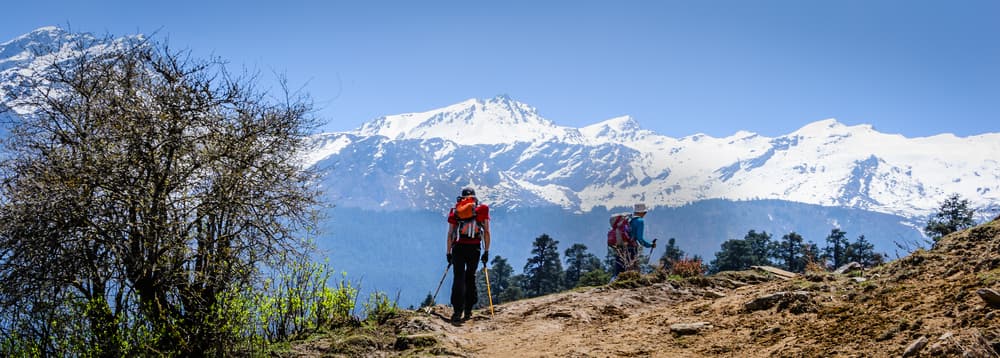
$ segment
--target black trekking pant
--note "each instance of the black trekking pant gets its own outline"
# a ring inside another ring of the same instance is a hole
[[[454,277],[451,294],[451,303],[455,312],[470,311],[477,302],[476,274],[480,258],[480,248],[479,244],[461,244],[455,243],[452,248],[452,258]]]

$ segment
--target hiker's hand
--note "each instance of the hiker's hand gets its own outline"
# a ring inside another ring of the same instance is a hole
[[[481,257],[481,260],[484,265],[486,265],[488,261],[489,257],[489,251],[484,251],[484,252]]]
[[[447,253],[449,254],[446,254],[447,262],[450,264],[452,264],[453,255],[451,253]]]
[[[657,239],[654,239],[652,243],[651,248],[655,249],[656,247],[656,245]]]

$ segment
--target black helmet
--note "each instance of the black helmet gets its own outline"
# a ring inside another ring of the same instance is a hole
[[[462,188],[461,196],[475,196],[476,194],[474,190],[474,189],[466,187],[468,188]]]

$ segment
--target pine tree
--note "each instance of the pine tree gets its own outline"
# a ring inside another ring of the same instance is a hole
[[[857,262],[864,267],[874,267],[882,264],[884,260],[884,255],[874,252],[874,245],[866,240],[865,236],[861,235],[856,240],[847,247],[845,255],[847,256],[846,262]]]
[[[603,265],[606,271],[611,272],[614,270],[618,258],[613,247],[608,245],[605,257],[603,261]]]
[[[932,238],[935,243],[941,238],[951,233],[966,229],[975,225],[974,217],[975,211],[970,206],[970,202],[956,193],[951,195],[942,203],[937,212],[933,213],[924,230],[927,235]]]
[[[663,269],[669,271],[672,265],[672,263],[677,261],[684,257],[685,255],[684,251],[679,248],[676,244],[676,238],[670,238],[665,248],[665,251],[663,255],[660,260],[660,264]]]
[[[828,260],[832,267],[836,268],[848,263],[846,256],[847,247],[849,243],[846,237],[846,233],[838,228],[834,228],[826,239],[827,245],[824,250],[824,258]]]
[[[535,239],[532,251],[533,256],[529,258],[524,268],[525,283],[524,287],[526,296],[531,297],[535,297],[556,292],[562,288],[563,280],[563,271],[557,246],[558,242],[550,237],[545,233]]]
[[[772,252],[772,256],[780,262],[780,267],[791,272],[804,272],[805,262],[803,253],[804,245],[804,240],[802,236],[794,232],[792,232],[783,236],[781,240],[776,243]]]
[[[510,277],[509,286],[502,290],[503,291],[495,296],[499,302],[510,302],[521,299],[525,297],[522,287],[526,276],[518,274]]]
[[[511,281],[513,274],[513,269],[511,265],[509,265],[506,259],[500,256],[495,256],[491,262],[490,277],[491,288],[494,299],[494,303],[498,304],[505,301],[500,298],[504,297],[504,292],[511,288]]]
[[[772,265],[769,257],[772,255],[773,245],[771,241],[771,235],[765,232],[758,233],[754,230],[750,230],[742,240],[728,240],[722,244],[722,250],[716,253],[716,258],[709,264],[710,272],[719,272],[729,270],[744,270],[752,266],[757,266]]]
[[[429,292],[425,298],[421,303],[419,308],[422,308],[432,306],[435,304],[433,294]]]
[[[751,251],[746,240],[731,239],[726,241],[721,244],[721,250],[717,252],[715,259],[710,262],[711,272],[716,273],[724,271],[735,271],[747,269],[749,266],[749,259],[751,256]]]
[[[577,286],[582,276],[588,272],[601,268],[601,260],[594,255],[588,252],[586,246],[578,243],[573,245],[565,251],[566,265],[564,288],[573,288]]]
[[[576,287],[601,286],[608,283],[611,277],[611,273],[602,268],[599,268],[594,270],[584,273],[581,277]]]
[[[772,264],[769,258],[771,249],[772,248],[771,235],[764,231],[758,233],[754,230],[750,230],[745,236],[744,239],[750,252],[750,261],[748,266],[768,266]]]

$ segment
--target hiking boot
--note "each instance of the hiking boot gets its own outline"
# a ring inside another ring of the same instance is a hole
[[[458,323],[462,321],[461,318],[461,312],[459,311],[455,311],[451,317],[451,321],[454,323]]]
[[[472,311],[470,310],[466,310],[464,313],[462,320],[464,321],[467,320],[471,319],[472,315]]]

